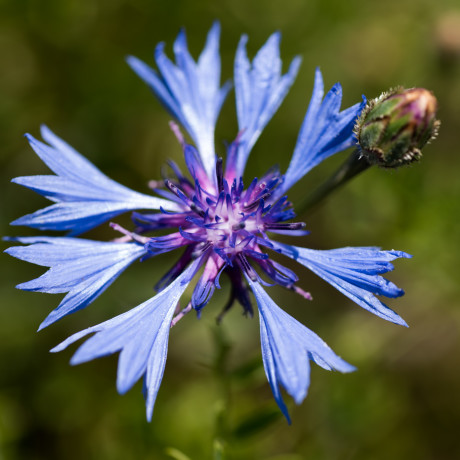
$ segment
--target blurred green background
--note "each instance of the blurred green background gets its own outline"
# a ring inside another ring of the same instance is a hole
[[[344,107],[358,101],[363,93],[370,98],[395,85],[427,87],[437,95],[442,123],[439,139],[425,149],[422,163],[392,172],[371,169],[328,200],[321,208],[305,218],[311,233],[303,243],[311,248],[331,248],[352,245],[379,245],[386,249],[402,249],[414,255],[412,260],[400,261],[390,278],[407,291],[405,297],[389,302],[411,326],[406,330],[366,313],[308,271],[296,269],[315,299],[311,304],[273,287],[269,291],[280,305],[320,335],[340,355],[359,368],[355,374],[341,375],[312,366],[312,382],[307,399],[298,407],[289,400],[293,423],[291,427],[279,416],[261,365],[258,321],[243,318],[238,307],[232,310],[219,328],[214,321],[228,293],[226,288],[216,294],[199,322],[190,314],[172,330],[167,367],[151,425],[145,421],[141,384],[122,397],[115,390],[116,356],[72,368],[67,364],[74,349],[52,356],[48,350],[72,333],[135,306],[152,296],[152,286],[177,255],[133,266],[90,307],[35,335],[39,322],[59,303],[59,296],[15,291],[14,285],[42,274],[43,269],[1,255],[0,364],[0,459],[220,459],[221,442],[226,459],[287,460],[316,459],[460,459],[460,361],[459,357],[460,151],[460,6],[457,0],[387,0],[381,3],[367,0],[259,0],[175,0],[0,0],[0,90],[1,234],[34,235],[27,229],[7,227],[9,221],[46,205],[44,199],[8,181],[15,176],[48,173],[21,135],[27,131],[38,137],[40,124],[44,122],[111,177],[137,190],[146,192],[148,179],[159,177],[161,166],[169,156],[180,162],[181,152],[167,125],[169,118],[145,86],[125,64],[124,57],[131,53],[153,64],[152,53],[156,43],[165,40],[170,47],[180,27],[186,26],[191,51],[196,57],[213,20],[221,20],[223,77],[230,78],[236,45],[242,32],[250,35],[248,50],[251,57],[274,29],[283,31],[282,54],[285,65],[297,54],[303,55],[303,64],[294,87],[260,139],[249,162],[247,178],[262,173],[271,163],[287,166],[311,91],[315,66],[320,65],[327,87],[340,80],[344,89]],[[321,164],[289,193],[294,202],[326,178],[345,157],[344,153]],[[223,140],[232,140],[236,132],[234,97],[231,93],[220,117],[216,135],[218,151],[224,152]],[[90,236],[111,239],[113,232],[105,226]]]

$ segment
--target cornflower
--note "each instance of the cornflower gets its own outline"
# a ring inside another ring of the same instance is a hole
[[[186,130],[193,142],[189,144],[174,122],[171,126],[181,145],[189,175],[184,173],[171,161],[171,177],[150,183],[157,197],[135,192],[110,179],[46,127],[40,129],[44,143],[27,134],[29,144],[55,175],[17,177],[12,182],[28,187],[55,203],[50,206],[16,220],[11,223],[49,231],[69,231],[68,236],[46,236],[10,238],[26,245],[9,248],[5,251],[16,258],[50,268],[41,277],[16,286],[22,290],[68,294],[41,324],[39,330],[90,304],[135,260],[146,261],[160,254],[176,250],[181,251],[181,256],[156,286],[157,294],[137,307],[106,321],[76,333],[50,351],[57,352],[92,333],[71,358],[71,364],[77,364],[119,352],[117,388],[123,395],[143,376],[147,418],[150,422],[165,367],[170,329],[189,311],[195,310],[199,316],[226,274],[231,284],[230,298],[219,318],[237,301],[247,316],[253,317],[251,291],[258,307],[263,365],[276,402],[290,424],[288,411],[281,394],[282,387],[299,405],[306,396],[310,378],[310,360],[327,370],[350,372],[355,369],[332,351],[320,337],[281,309],[268,295],[263,286],[279,285],[310,301],[311,296],[298,285],[298,277],[293,271],[272,259],[272,255],[282,254],[308,268],[363,308],[391,322],[404,325],[404,320],[375,296],[400,297],[403,291],[380,275],[393,269],[392,260],[411,256],[401,251],[383,251],[375,247],[350,247],[328,250],[315,250],[277,242],[272,238],[278,234],[301,237],[307,234],[304,223],[292,221],[296,215],[285,193],[321,161],[356,144],[353,128],[364,106],[365,101],[340,111],[342,92],[340,84],[335,84],[324,97],[322,73],[316,69],[313,92],[287,171],[283,174],[276,168],[244,185],[243,176],[248,157],[259,136],[284,99],[297,74],[301,58],[293,59],[287,72],[282,75],[279,51],[280,33],[272,34],[251,62],[246,55],[247,36],[243,36],[238,45],[234,67],[234,82],[239,133],[227,149],[226,162],[216,156],[214,144],[215,125],[222,105],[231,87],[230,81],[220,87],[219,24],[215,23],[209,31],[204,49],[196,63],[189,53],[184,32],[180,32],[174,44],[175,64],[168,59],[161,43],[155,50],[156,71],[135,57],[128,57],[128,63],[175,119]],[[134,227],[130,230],[113,223],[109,224],[122,234],[118,239],[104,242],[81,238],[80,234],[131,210]],[[196,273],[199,277],[187,306],[181,310],[178,302]],[[157,230],[170,230],[166,236],[150,236]]]

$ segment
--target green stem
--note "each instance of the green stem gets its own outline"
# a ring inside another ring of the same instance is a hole
[[[229,372],[228,371],[228,357],[230,352],[231,346],[222,327],[214,326],[213,331],[214,345],[215,353],[213,365],[214,372],[219,382],[221,390],[221,398],[216,405],[215,410],[215,429],[213,445],[213,460],[223,460],[225,457],[225,450],[229,427],[228,415],[231,397]]]
[[[310,211],[326,198],[331,193],[343,185],[355,176],[369,168],[371,165],[366,159],[361,156],[359,151],[355,150],[341,166],[336,171],[332,176],[312,193],[296,208],[296,212],[299,216],[304,214],[305,212]]]

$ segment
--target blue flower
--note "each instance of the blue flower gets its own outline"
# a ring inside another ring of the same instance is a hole
[[[161,253],[180,250],[181,256],[156,286],[157,294],[132,310],[75,334],[52,350],[59,351],[91,333],[72,358],[71,363],[76,364],[120,352],[116,387],[121,394],[127,391],[144,376],[147,416],[150,421],[165,367],[170,327],[192,309],[200,314],[220,285],[223,272],[231,282],[231,296],[219,318],[237,301],[248,316],[254,315],[250,292],[254,295],[259,313],[263,364],[276,401],[289,422],[289,415],[281,394],[282,387],[299,405],[307,394],[310,377],[310,360],[327,370],[354,371],[353,367],[338,356],[313,332],[279,308],[262,287],[277,284],[308,299],[312,297],[300,287],[295,273],[272,258],[283,254],[308,268],[363,308],[387,320],[404,325],[405,321],[379,300],[376,295],[392,298],[402,295],[403,291],[380,275],[393,269],[392,260],[411,256],[401,251],[384,251],[374,247],[345,248],[321,251],[278,243],[272,237],[278,235],[305,236],[304,222],[293,222],[295,212],[285,193],[319,162],[355,144],[353,127],[364,106],[364,101],[341,111],[341,87],[337,83],[325,96],[321,71],[316,70],[313,94],[296,143],[290,164],[285,175],[274,169],[244,185],[242,177],[248,157],[259,136],[282,102],[294,80],[300,64],[299,57],[293,60],[286,74],[282,75],[278,33],[273,34],[250,63],[245,48],[248,37],[242,36],[235,58],[234,79],[239,133],[228,148],[226,164],[216,156],[214,144],[215,124],[231,83],[220,86],[219,26],[216,22],[209,32],[205,47],[196,63],[189,53],[184,32],[180,33],[174,45],[175,64],[166,57],[162,43],[155,50],[156,71],[134,57],[128,57],[128,64],[147,84],[173,117],[188,133],[194,144],[188,143],[175,123],[170,124],[183,149],[188,175],[171,162],[172,175],[153,188],[158,197],[137,193],[109,179],[77,152],[43,126],[42,133],[45,144],[28,135],[29,144],[56,175],[15,178],[14,182],[28,187],[54,202],[51,206],[14,221],[13,225],[24,225],[43,230],[69,231],[69,236],[11,238],[27,246],[14,246],[5,251],[14,257],[50,268],[40,278],[17,285],[20,289],[52,293],[68,293],[41,325],[40,329],[90,304],[134,261],[150,259]],[[132,211],[133,231],[111,224],[122,235],[115,240],[103,242],[74,237],[128,211]],[[196,273],[202,272],[185,309],[177,311],[179,300]],[[165,236],[154,236],[155,230],[170,230]]]

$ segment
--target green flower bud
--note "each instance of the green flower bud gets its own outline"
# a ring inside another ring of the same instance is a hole
[[[422,155],[421,150],[430,140],[436,137],[440,122],[436,120],[437,100],[431,92],[422,88],[414,88],[410,89],[396,88],[369,102],[359,118],[355,127],[355,132],[361,152],[370,164],[376,164],[383,167],[392,168],[409,164],[420,159]]]

